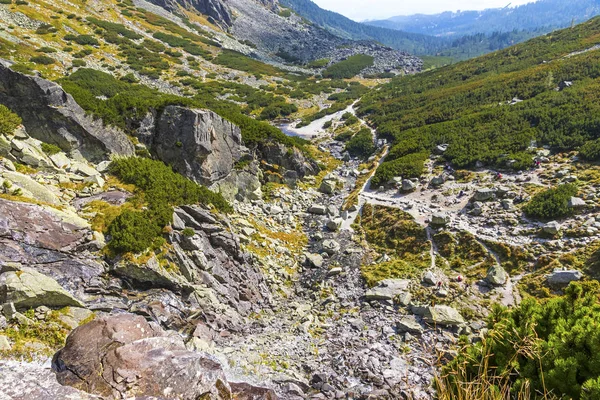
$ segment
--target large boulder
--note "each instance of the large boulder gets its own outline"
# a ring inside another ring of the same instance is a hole
[[[42,274],[30,268],[25,267],[15,271],[7,271],[0,274],[0,303],[13,303],[17,309],[21,310],[43,306],[59,308],[70,306],[81,307],[84,305],[64,289],[53,279]]]
[[[465,320],[457,310],[451,307],[444,305],[435,305],[437,306],[427,307],[423,316],[423,320],[428,323],[433,324],[444,326],[456,326],[464,324]]]
[[[487,272],[486,281],[492,285],[497,286],[502,286],[507,282],[509,278],[508,274],[502,266],[498,265],[493,265],[495,266],[490,267]]]
[[[241,129],[210,110],[192,109],[179,106],[167,106],[158,120],[155,134],[152,141],[152,151],[163,161],[185,176],[200,183],[209,185],[228,176],[233,169],[234,163],[241,158]]]
[[[561,226],[559,222],[555,221],[552,221],[545,224],[542,229],[544,233],[551,235],[556,235],[560,232],[561,228]]]
[[[134,155],[134,148],[124,132],[113,127],[105,126],[100,119],[95,119],[84,111],[75,101],[72,96],[68,94],[56,83],[34,76],[29,76],[13,71],[9,68],[10,62],[5,60],[0,60],[0,104],[4,104],[21,117],[29,135],[44,142],[56,144],[67,152],[71,152],[73,156],[82,156],[88,160],[97,162],[107,158],[109,154],[126,155]]]
[[[186,350],[183,340],[175,334],[169,335],[156,325],[149,324],[143,317],[130,314],[122,314],[98,319],[77,328],[68,336],[65,347],[54,355],[53,366],[59,382],[95,394],[112,398],[144,397],[149,396],[175,398],[184,400],[209,399],[231,399],[231,390],[220,364],[206,355]]]
[[[365,297],[366,300],[391,300],[400,295],[407,292],[410,284],[410,280],[400,279],[385,279],[380,282],[374,287],[366,292]]]
[[[438,212],[433,215],[431,220],[431,224],[437,226],[445,226],[452,221],[448,214],[442,212]]]
[[[568,285],[571,281],[577,281],[581,280],[583,276],[581,272],[577,270],[569,270],[560,268],[556,268],[552,273],[547,275],[547,279],[549,284],[555,286],[564,286]]]
[[[480,188],[482,189],[477,189],[473,197],[474,202],[475,201],[480,201],[478,202],[492,200],[495,196],[496,195],[496,191],[494,189],[490,188]]]

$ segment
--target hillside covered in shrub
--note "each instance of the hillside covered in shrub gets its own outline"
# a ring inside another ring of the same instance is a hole
[[[583,146],[587,158],[595,158],[593,144],[586,144],[598,138],[600,122],[600,105],[598,98],[600,91],[600,54],[594,46],[600,44],[600,18],[596,18],[573,28],[555,32],[486,56],[416,75],[394,79],[388,84],[363,96],[359,106],[359,114],[368,119],[378,130],[379,134],[393,141],[393,146],[388,157],[378,171],[373,183],[381,183],[393,176],[413,177],[419,175],[423,157],[429,155],[438,144],[449,144],[444,158],[458,168],[471,168],[479,164],[498,169],[506,168],[508,161],[513,160],[512,169],[528,169],[532,164],[531,144],[548,146],[554,151],[566,151],[578,149]]]

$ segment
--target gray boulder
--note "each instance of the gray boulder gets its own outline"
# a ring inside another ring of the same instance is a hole
[[[311,205],[307,211],[309,212],[307,213],[318,215],[326,215],[328,211],[327,207],[323,205],[318,204],[314,204],[312,205]]]
[[[561,229],[561,225],[556,221],[552,221],[545,224],[542,229],[545,233],[552,235],[556,235],[559,233]]]
[[[402,180],[402,188],[401,188],[403,192],[411,192],[417,189],[417,183],[407,179],[403,179],[405,180]]]
[[[446,180],[445,176],[443,174],[432,178],[430,182],[432,186],[440,186],[444,184]]]
[[[330,256],[335,254],[339,252],[341,248],[340,244],[337,241],[329,239],[328,240],[324,240],[321,246],[323,251],[330,255]]]
[[[321,184],[319,188],[319,192],[326,194],[333,194],[336,188],[337,181],[333,179],[324,179]]]
[[[316,268],[320,268],[324,265],[324,261],[323,257],[319,254],[309,253],[305,253],[305,256],[307,261],[309,265],[314,267]]]
[[[69,306],[81,307],[84,305],[64,289],[53,279],[42,274],[30,268],[25,267],[17,271],[8,271],[0,274],[0,303],[13,303],[16,308],[21,310],[43,306],[59,308]]]
[[[402,279],[385,279],[380,282],[374,287],[368,290],[365,295],[365,300],[393,300],[395,297],[407,292],[410,284],[410,280]]]
[[[438,212],[440,213],[436,213],[432,216],[431,223],[432,225],[439,226],[446,226],[451,221],[450,216],[442,212]]]
[[[480,188],[482,189],[477,189],[473,197],[474,201],[485,201],[492,200],[495,196],[496,192],[494,189],[488,188]]]
[[[334,232],[337,232],[340,228],[343,222],[344,221],[340,218],[334,218],[336,219],[331,219],[327,221],[326,226],[328,229]]]
[[[0,103],[7,106],[21,117],[29,135],[44,142],[56,144],[65,151],[79,154],[88,160],[97,162],[107,158],[108,154],[125,155],[134,155],[134,148],[124,132],[116,128],[103,125],[102,121],[89,116],[75,101],[72,96],[68,94],[56,83],[34,76],[29,76],[13,71],[9,68],[10,62],[0,59]]]
[[[424,330],[420,323],[419,324],[414,316],[406,316],[401,319],[396,325],[396,329],[399,333],[403,333],[407,332],[411,334],[415,334],[419,335],[423,333]]]
[[[576,209],[583,208],[587,205],[586,204],[584,200],[580,198],[576,197],[571,197],[568,202],[568,207]]]
[[[498,265],[493,265],[495,266],[490,267],[487,273],[486,277],[486,281],[492,285],[497,286],[502,286],[508,281],[509,277],[508,273],[506,272],[504,268]]]
[[[155,134],[152,140],[152,151],[163,161],[185,176],[200,183],[209,185],[228,176],[232,170],[235,162],[241,158],[241,132],[240,128],[211,111],[207,110],[191,109],[178,106],[167,106],[158,121]]]
[[[464,319],[457,310],[451,307],[444,305],[438,305],[426,308],[423,317],[424,321],[428,323],[433,324],[444,326],[456,326],[461,325],[465,323]]]
[[[558,268],[546,276],[549,284],[555,286],[564,286],[568,285],[571,281],[577,281],[581,280],[583,276],[581,272],[577,270],[569,270]]]

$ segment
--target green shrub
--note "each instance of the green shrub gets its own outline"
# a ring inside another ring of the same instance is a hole
[[[324,70],[322,74],[324,78],[341,79],[349,79],[359,74],[363,70],[373,65],[374,57],[360,54],[350,57],[331,66]]]
[[[114,250],[121,253],[130,252],[139,253],[151,247],[156,238],[162,233],[160,227],[151,220],[147,212],[125,210],[112,221],[108,228],[107,233],[111,236],[110,247]]]
[[[569,215],[572,213],[572,209],[568,205],[569,199],[577,194],[577,187],[573,184],[564,184],[557,187],[546,190],[535,195],[523,208],[527,216],[543,220],[547,220],[564,217]]]
[[[244,54],[231,50],[224,50],[215,58],[214,62],[217,64],[223,65],[229,68],[250,73],[256,75],[280,76],[284,72],[277,68],[253,59],[244,55]]]
[[[322,127],[322,129],[326,129],[330,128],[333,124],[333,122],[334,121],[330,120],[326,122],[325,122]]]
[[[454,385],[466,385],[471,381],[476,381],[481,374],[483,361],[487,366],[486,373],[490,379],[508,380],[513,394],[530,384],[531,393],[552,393],[559,398],[584,399],[597,399],[600,392],[600,356],[596,350],[600,344],[600,330],[596,329],[600,322],[600,311],[598,282],[581,283],[572,283],[565,291],[563,296],[544,302],[531,298],[525,299],[518,307],[511,309],[496,306],[492,311],[489,321],[490,330],[483,342],[469,346],[446,368],[449,373],[466,365],[466,375],[461,382],[454,381]]]
[[[194,229],[190,228],[186,228],[182,230],[182,234],[187,237],[192,237],[196,234],[195,233]]]
[[[365,159],[369,157],[374,153],[376,149],[372,133],[368,128],[363,128],[346,143],[345,149],[351,156],[356,157],[360,157]]]
[[[8,135],[13,133],[17,127],[21,125],[22,121],[20,117],[14,113],[9,110],[5,105],[0,104],[0,134]]]
[[[0,4],[12,4],[12,0],[0,0]]]
[[[350,126],[355,124],[359,122],[359,120],[356,116],[352,115],[344,121],[346,126]]]
[[[48,53],[55,53],[56,51],[56,49],[50,47],[44,46],[37,50],[37,52]]]
[[[580,149],[579,154],[582,159],[589,161],[596,161],[600,160],[600,139],[590,141],[586,142]]]
[[[55,64],[56,60],[50,57],[43,55],[38,55],[40,56],[35,56],[30,58],[30,61],[36,64],[45,65]]]
[[[72,66],[75,67],[84,67],[86,66],[86,62],[80,59],[74,59],[72,63]]]
[[[48,155],[53,155],[58,153],[62,151],[61,148],[53,144],[47,143],[42,143],[41,146],[43,152]]]
[[[280,16],[284,18],[288,18],[292,15],[292,11],[291,10],[287,8],[283,8],[279,13],[279,17]]]
[[[430,155],[426,152],[422,152],[418,153],[412,153],[398,158],[394,160],[383,162],[376,172],[372,179],[371,184],[372,187],[376,187],[384,185],[394,177],[401,177],[405,179],[416,178],[420,177],[423,172],[425,162]]]
[[[307,67],[310,68],[317,69],[326,67],[329,64],[330,60],[328,59],[317,59],[319,60],[315,60],[307,64]]]
[[[79,36],[74,37],[73,41],[74,41],[78,44],[83,45],[98,46],[99,44],[98,40],[93,36],[91,35],[77,35]]]
[[[160,238],[164,227],[172,222],[173,207],[186,204],[194,204],[199,203],[213,206],[221,212],[231,212],[231,207],[221,195],[195,183],[176,173],[162,162],[144,158],[131,157],[114,160],[110,166],[110,172],[126,183],[135,185],[140,191],[135,198],[142,199],[147,203],[147,209],[143,211],[124,210],[108,227],[107,232],[111,237],[109,245],[115,252],[140,252],[148,248]]]

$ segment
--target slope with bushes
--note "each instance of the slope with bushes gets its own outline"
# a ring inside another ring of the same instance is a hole
[[[598,95],[600,87],[600,53],[596,51],[584,51],[600,43],[600,18],[595,18],[572,29],[567,29],[523,43],[493,54],[414,76],[398,78],[363,97],[359,106],[359,114],[367,118],[377,128],[379,134],[392,140],[394,144],[386,161],[379,169],[375,178],[380,181],[402,173],[398,160],[419,154],[429,155],[436,145],[450,144],[444,155],[446,160],[459,168],[471,168],[480,163],[495,168],[504,168],[508,165],[518,169],[529,168],[532,163],[532,157],[528,150],[533,140],[538,146],[545,145],[556,151],[573,150],[597,138],[600,124]],[[559,87],[563,81],[573,81],[572,86]],[[417,170],[420,162],[410,164]],[[508,164],[510,160],[519,161]]]

